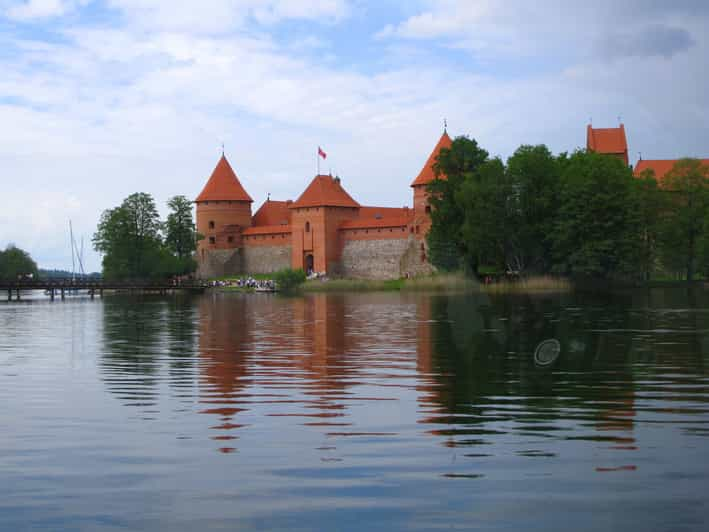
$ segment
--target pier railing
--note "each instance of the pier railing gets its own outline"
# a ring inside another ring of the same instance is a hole
[[[20,278],[22,279],[0,279],[0,291],[7,291],[9,301],[13,298],[13,291],[20,300],[20,292],[30,290],[44,290],[52,300],[56,295],[64,298],[68,291],[87,291],[92,298],[95,294],[102,295],[104,290],[114,290],[138,292],[155,292],[164,293],[177,290],[190,291],[202,291],[209,286],[208,282],[196,280],[108,280],[87,278],[73,279],[58,278],[44,279]]]

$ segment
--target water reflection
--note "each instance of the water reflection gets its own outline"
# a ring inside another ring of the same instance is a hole
[[[469,527],[527,529],[532,515],[542,530],[565,530],[572,519],[601,530],[696,529],[709,518],[704,493],[709,473],[709,378],[709,298],[704,291],[653,290],[614,293],[488,297],[481,294],[322,294],[289,299],[265,294],[209,294],[201,297],[147,298],[107,297],[102,300],[0,306],[1,341],[0,376],[0,425],[6,428],[0,441],[0,529],[171,529],[219,528],[392,529]],[[558,357],[545,366],[534,362],[538,344],[553,338],[559,342]]]
[[[306,427],[328,440],[317,449],[331,451],[337,449],[337,441],[347,436],[408,437],[396,416],[374,422],[379,412],[394,413],[392,408],[380,408],[385,402],[404,403],[413,396],[416,400],[415,422],[447,449],[497,445],[497,451],[465,452],[470,458],[492,457],[508,444],[519,457],[556,457],[565,442],[593,442],[597,471],[634,470],[632,452],[639,450],[634,428],[639,418],[654,413],[681,413],[696,410],[655,405],[652,398],[666,386],[703,385],[709,317],[697,295],[681,301],[690,308],[672,309],[672,295],[650,292],[583,297],[582,307],[578,295],[499,297],[476,294],[446,296],[414,295],[318,295],[296,298],[215,294],[203,298],[144,301],[137,305],[109,298],[104,305],[104,354],[101,363],[105,384],[127,406],[142,407],[144,416],[154,412],[163,381],[186,406],[213,418],[207,432],[222,454],[237,451],[239,438],[248,430]],[[535,351],[553,338],[555,355],[544,364],[535,363]],[[671,376],[657,374],[658,367],[675,369]],[[692,427],[693,433],[704,434],[700,427]],[[663,311],[648,310],[662,305]]]

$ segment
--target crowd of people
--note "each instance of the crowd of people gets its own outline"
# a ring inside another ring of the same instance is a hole
[[[221,280],[214,280],[210,282],[210,287],[228,287],[245,288],[267,290],[276,290],[276,285],[275,281],[270,279],[260,280],[255,279],[249,276],[249,277],[244,278]]]

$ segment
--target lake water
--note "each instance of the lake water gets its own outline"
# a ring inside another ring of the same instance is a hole
[[[659,289],[625,293],[516,296],[401,294],[324,294],[287,298],[264,294],[206,294],[202,296],[73,298],[51,302],[40,293],[0,307],[0,530],[186,530],[283,529],[314,530],[474,529],[487,530],[708,530],[709,517],[709,292]],[[535,363],[536,346],[550,339],[542,350]]]

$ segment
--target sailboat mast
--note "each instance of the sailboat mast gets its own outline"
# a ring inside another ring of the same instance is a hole
[[[72,255],[72,281],[76,280],[75,279],[75,259],[74,246],[75,248],[74,241],[72,223],[70,219],[69,221],[70,235],[70,244]]]

